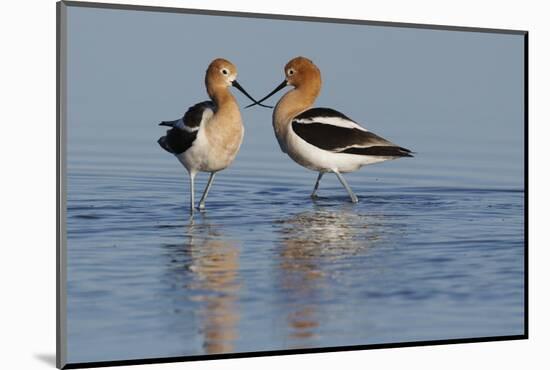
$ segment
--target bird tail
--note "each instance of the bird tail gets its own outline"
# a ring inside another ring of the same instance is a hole
[[[414,157],[413,153],[414,154],[416,154],[416,153],[406,148],[400,147],[398,147],[399,156],[404,157]]]
[[[161,121],[163,122],[159,123],[159,126],[164,126],[173,127],[177,126],[177,124],[179,120],[176,120],[172,121]]]
[[[160,146],[165,150],[170,153],[174,154],[174,152],[167,142],[167,138],[166,136],[162,136],[157,141]],[[163,121],[158,125],[161,126],[167,126],[173,128],[177,125],[178,120],[173,120],[175,121]]]
[[[397,146],[383,145],[374,145],[376,146],[362,147],[353,147],[345,149],[341,153],[355,154],[362,155],[376,156],[387,157],[413,157],[414,152],[402,147]]]
[[[157,142],[163,149],[170,153],[174,154],[174,152],[170,147],[167,142],[167,140],[166,136],[163,136],[159,138]]]

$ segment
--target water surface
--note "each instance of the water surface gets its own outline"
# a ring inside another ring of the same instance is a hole
[[[321,198],[312,202],[308,196],[313,175],[296,170],[304,179],[252,177],[228,171],[219,175],[207,204],[207,211],[188,217],[186,183],[181,177],[76,174],[69,177],[70,194],[68,227],[69,247],[69,352],[74,360],[87,361],[251,351],[519,334],[523,333],[523,192],[517,189],[408,187],[389,181],[370,179],[363,184],[352,181],[361,203],[349,204],[346,193],[334,180],[321,185]]]

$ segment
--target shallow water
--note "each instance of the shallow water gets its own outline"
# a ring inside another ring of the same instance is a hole
[[[397,161],[365,168],[361,172],[347,176],[361,203],[351,205],[344,190],[330,174],[322,180],[318,201],[308,198],[316,175],[293,164],[284,157],[271,165],[286,167],[284,173],[267,169],[258,161],[240,161],[217,177],[207,203],[207,210],[188,217],[188,181],[182,166],[159,148],[158,163],[151,157],[143,163],[123,164],[131,158],[105,154],[105,164],[99,158],[91,167],[85,150],[69,155],[68,230],[68,298],[69,360],[75,362],[254,351],[521,334],[523,330],[523,190],[510,187],[425,186],[422,180],[388,174]],[[400,160],[402,167],[414,167],[425,160],[421,156]],[[202,191],[207,175],[200,176],[197,189]]]

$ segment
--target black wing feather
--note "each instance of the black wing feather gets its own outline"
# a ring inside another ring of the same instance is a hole
[[[411,151],[405,148],[398,146],[379,136],[374,133],[355,128],[337,126],[321,122],[316,122],[315,119],[322,121],[322,117],[329,118],[336,117],[354,122],[350,118],[339,112],[329,108],[312,108],[295,117],[292,122],[292,128],[297,135],[307,142],[321,149],[333,152],[375,156],[406,157],[412,157]],[[305,119],[308,123],[303,123]]]
[[[202,122],[205,110],[209,109],[213,111],[215,110],[215,104],[211,101],[203,101],[189,108],[181,120],[169,121],[164,121],[159,125],[164,126],[173,127],[167,131],[165,136],[159,138],[158,142],[161,147],[170,153],[177,155],[187,151],[193,144],[197,136],[198,129]],[[187,129],[181,128],[178,123],[183,120],[183,124]]]
[[[358,147],[354,147],[343,150],[341,153],[357,154],[362,155],[378,156],[401,157],[413,157],[411,151],[405,148],[396,146],[373,146],[364,148]]]
[[[335,117],[340,118],[354,122],[354,121],[342,113],[330,108],[319,107],[315,108],[312,108],[301,113],[294,118],[296,120],[307,119],[311,119],[319,117]]]
[[[158,140],[159,145],[164,149],[169,152],[176,155],[183,153],[191,147],[193,143],[196,138],[198,131],[193,131],[191,132],[175,127],[167,131],[166,135],[162,137]]]
[[[183,117],[183,121],[185,125],[190,128],[194,128],[199,127],[202,121],[203,114],[206,109],[215,110],[215,104],[211,101],[205,101],[198,103],[193,106],[189,108]]]

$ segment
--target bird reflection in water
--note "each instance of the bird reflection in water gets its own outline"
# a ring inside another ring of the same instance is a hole
[[[321,302],[334,301],[334,293],[330,288],[329,280],[337,279],[338,273],[346,269],[346,259],[365,252],[378,240],[378,235],[368,223],[374,220],[373,216],[368,217],[356,214],[352,209],[325,209],[317,206],[313,211],[304,212],[279,222],[281,235],[282,248],[280,254],[280,283],[289,306],[287,320],[290,331],[289,336],[294,341],[293,346],[302,348],[315,345],[315,340],[318,339],[322,323],[319,310],[322,306]]]
[[[203,223],[199,225],[192,223],[189,228],[190,243],[189,241],[190,263],[188,267],[193,276],[190,288],[195,294],[190,298],[194,301],[201,303],[200,314],[201,328],[204,338],[204,351],[209,354],[234,352],[234,343],[238,336],[237,328],[239,320],[237,305],[238,294],[241,287],[238,279],[239,261],[239,248],[237,243],[224,239],[218,228],[208,224]]]

